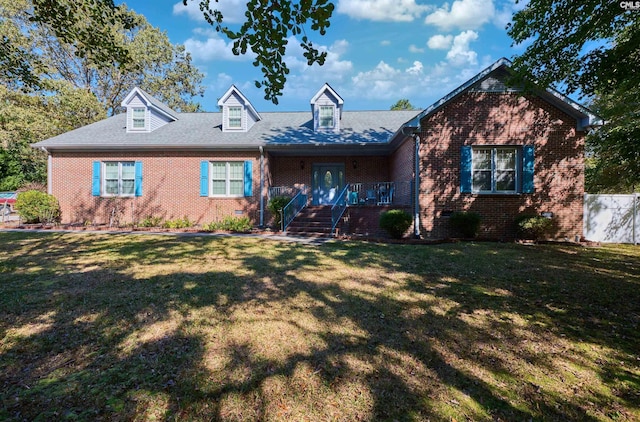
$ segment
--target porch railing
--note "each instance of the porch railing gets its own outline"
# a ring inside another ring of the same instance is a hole
[[[298,192],[281,211],[281,229],[284,233],[288,226],[293,220],[307,204],[308,196],[305,189],[298,190]]]
[[[268,188],[268,201],[275,197],[284,196],[291,197],[295,196],[300,189],[298,189],[292,186],[273,186]]]
[[[333,235],[336,226],[342,217],[345,211],[348,206],[347,196],[350,191],[350,186],[351,185],[347,184],[338,196],[334,204],[331,209],[332,222],[331,233]]]
[[[348,195],[348,205],[408,205],[412,204],[412,181],[385,181],[383,182],[373,182],[351,183]]]

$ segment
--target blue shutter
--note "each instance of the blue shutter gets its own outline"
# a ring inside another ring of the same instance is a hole
[[[208,173],[209,167],[209,161],[201,161],[200,166],[200,196],[208,196],[209,190],[209,177]]]
[[[143,182],[142,173],[142,162],[135,162],[135,186],[134,190],[135,192],[135,196],[138,197],[142,196],[142,180]]]
[[[252,196],[252,181],[253,177],[252,170],[252,161],[245,161],[244,164],[244,196]]]
[[[522,151],[523,155],[522,182],[522,193],[534,193],[534,146],[528,145],[523,147]]]
[[[101,163],[98,161],[94,161],[92,169],[92,196],[100,196],[101,186]]]
[[[460,189],[461,193],[472,193],[472,148],[469,146],[464,146],[461,148],[460,181]]]

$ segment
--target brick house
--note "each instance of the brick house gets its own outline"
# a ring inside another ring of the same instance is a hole
[[[165,220],[186,217],[200,225],[229,216],[248,216],[255,226],[267,226],[273,221],[266,207],[271,196],[286,195],[294,199],[284,212],[287,231],[339,231],[358,234],[380,235],[377,221],[381,211],[400,207],[418,217],[411,234],[427,238],[441,238],[451,236],[447,217],[456,210],[472,210],[481,213],[483,237],[506,239],[514,237],[513,220],[520,213],[551,213],[557,227],[556,238],[573,238],[582,232],[582,218],[584,134],[594,122],[594,116],[581,106],[551,90],[528,94],[506,86],[509,62],[503,58],[424,111],[344,111],[344,100],[326,83],[310,101],[311,112],[283,112],[259,113],[234,85],[219,99],[219,113],[177,113],[137,87],[121,102],[126,112],[33,145],[48,152],[48,191],[59,199],[64,223],[135,223],[151,215]]]

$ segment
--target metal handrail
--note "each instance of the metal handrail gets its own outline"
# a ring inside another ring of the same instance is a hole
[[[346,184],[344,188],[338,196],[334,204],[331,209],[332,223],[331,231],[331,235],[333,235],[336,226],[342,217],[348,205],[347,196],[350,186],[349,184]]]
[[[288,226],[293,220],[307,204],[308,196],[305,192],[305,190],[299,190],[297,194],[281,209],[281,229],[283,233]]]

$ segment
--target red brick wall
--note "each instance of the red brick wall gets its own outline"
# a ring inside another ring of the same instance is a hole
[[[220,220],[226,216],[249,216],[255,225],[259,224],[260,182],[259,153],[208,153],[156,152],[123,154],[111,153],[55,153],[52,157],[52,193],[58,200],[61,206],[63,223],[81,223],[108,224],[111,211],[115,208],[119,210],[120,224],[139,221],[149,216],[159,217],[165,220],[187,217],[199,224]],[[200,164],[201,160],[238,161],[253,160],[253,196],[238,198],[216,198],[200,197]],[[143,196],[133,198],[113,198],[95,197],[91,195],[92,161],[135,161],[143,162]]]
[[[573,239],[582,234],[584,179],[584,133],[575,131],[576,120],[537,97],[510,93],[493,93],[467,92],[421,122],[421,184],[420,188],[421,228],[424,237],[441,238],[452,236],[447,217],[442,214],[446,211],[477,211],[482,217],[481,237],[508,239],[515,237],[514,219],[520,213],[532,213],[553,212],[556,229],[552,237]],[[526,145],[535,146],[535,190],[534,194],[499,195],[460,194],[460,152],[462,146],[496,145]]]

